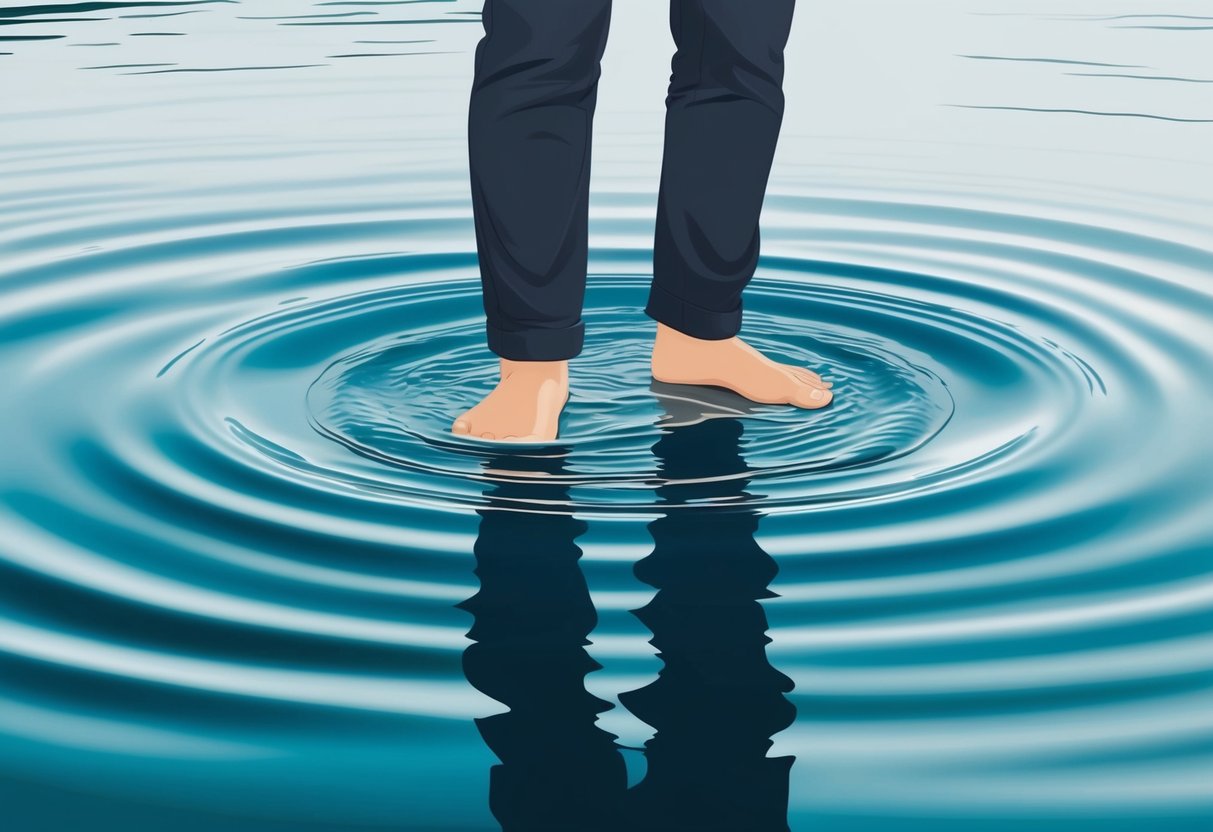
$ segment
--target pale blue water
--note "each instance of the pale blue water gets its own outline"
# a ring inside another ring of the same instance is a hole
[[[731,799],[749,829],[811,830],[1208,829],[1213,813],[1213,164],[1213,14],[1203,2],[801,2],[788,50],[787,115],[763,216],[763,260],[748,296],[744,335],[760,348],[833,379],[836,403],[812,414],[649,383],[650,322],[644,314],[670,43],[664,2],[616,3],[596,117],[586,351],[573,364],[574,390],[558,446],[501,453],[451,440],[446,427],[496,380],[483,336],[463,132],[480,7],[476,2],[259,2],[0,4],[0,828],[7,830],[491,830],[490,769],[545,771],[547,787],[499,786],[492,807],[519,816],[585,799],[576,811],[598,816],[622,799],[627,817],[595,828],[710,829],[695,808]]]

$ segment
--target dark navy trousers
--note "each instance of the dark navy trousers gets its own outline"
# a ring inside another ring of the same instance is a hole
[[[476,45],[468,121],[469,165],[475,232],[490,350],[506,359],[547,361],[573,358],[582,350],[585,326],[582,317],[588,254],[588,214],[592,125],[612,0],[485,0],[482,19],[485,34]],[[670,0],[670,24],[676,46],[667,97],[664,142],[653,250],[653,276],[645,312],[651,318],[699,339],[724,339],[736,335],[741,327],[743,290],[754,274],[759,254],[759,217],[783,116],[783,52],[789,36],[795,0]]]

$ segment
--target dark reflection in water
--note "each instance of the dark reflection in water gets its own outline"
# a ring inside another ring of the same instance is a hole
[[[654,635],[652,641],[665,665],[656,682],[619,698],[630,711],[657,730],[645,747],[649,770],[630,798],[636,829],[676,829],[787,830],[788,778],[793,757],[767,758],[772,735],[793,723],[796,710],[783,694],[793,689],[791,680],[771,666],[765,655],[767,619],[758,599],[774,596],[768,587],[778,571],[777,563],[754,540],[759,518],[745,503],[746,465],[739,448],[744,424],[737,418],[713,418],[668,430],[653,447],[661,476],[668,482],[657,490],[660,504],[670,509],[648,526],[654,541],[654,551],[636,565],[636,576],[659,590],[651,602],[636,613]]]
[[[626,787],[626,768],[614,742],[615,737],[596,726],[597,715],[611,706],[585,690],[584,675],[600,667],[584,649],[597,617],[579,562],[582,552],[573,541],[588,528],[585,522],[559,511],[569,489],[558,481],[543,482],[544,475],[560,475],[566,448],[552,456],[538,457],[502,452],[487,464],[493,470],[536,474],[536,480],[502,481],[488,493],[474,550],[480,591],[460,606],[475,616],[469,637],[476,642],[464,652],[463,669],[472,685],[510,708],[509,712],[476,720],[482,737],[501,762],[490,773],[490,808],[505,830],[609,830],[621,828],[621,799]],[[553,503],[553,513],[518,511],[525,504]]]
[[[711,418],[666,430],[653,449],[664,484],[657,489],[659,504],[669,509],[649,526],[655,549],[636,565],[636,576],[659,590],[653,600],[635,613],[650,629],[665,666],[654,683],[619,697],[626,707],[657,731],[646,745],[647,775],[630,790],[615,736],[596,726],[597,715],[611,706],[585,690],[585,674],[600,668],[585,649],[597,617],[579,562],[576,540],[587,524],[558,510],[569,494],[560,482],[565,448],[543,458],[504,450],[489,462],[488,468],[521,474],[499,482],[487,493],[475,553],[480,592],[460,605],[475,616],[463,668],[473,686],[509,707],[509,712],[477,720],[482,737],[501,761],[490,775],[490,808],[505,830],[787,830],[788,779],[793,757],[767,758],[772,735],[792,724],[796,710],[783,695],[792,689],[791,680],[771,666],[765,655],[767,620],[758,599],[774,596],[768,588],[778,566],[754,541],[757,514],[743,505],[747,469],[739,447],[744,425],[737,418]],[[518,508],[552,504],[552,513]]]

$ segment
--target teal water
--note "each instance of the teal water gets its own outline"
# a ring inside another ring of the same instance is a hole
[[[0,4],[0,828],[273,832],[292,830],[693,829],[770,830],[1201,830],[1213,822],[1213,164],[1213,15],[1202,2],[871,2],[799,5],[788,51],[787,115],[763,214],[763,259],[747,297],[743,335],[761,349],[834,380],[835,403],[807,413],[649,381],[651,322],[644,315],[670,49],[665,3],[616,2],[595,130],[587,334],[559,444],[507,450],[453,440],[447,426],[496,381],[483,333],[463,134],[478,2],[257,2]]]

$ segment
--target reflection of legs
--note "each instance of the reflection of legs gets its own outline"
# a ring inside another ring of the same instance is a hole
[[[667,98],[664,147],[654,244],[654,275],[645,312],[658,323],[652,358],[652,376],[665,382],[722,386],[754,401],[820,408],[831,402],[830,385],[808,369],[774,362],[737,337],[742,321],[742,292],[753,276],[759,258],[759,219],[784,112],[783,51],[790,34],[794,0],[671,0],[670,25],[677,46]]]
[[[783,50],[790,33],[794,0],[743,2],[736,0],[671,0],[670,25],[677,46],[666,104],[665,139],[654,246],[654,276],[646,313],[660,322],[699,339],[724,339],[738,334],[741,324],[741,293],[754,274],[759,252],[759,217],[783,115]]]
[[[592,126],[600,68],[609,26],[611,0],[486,0],[483,11],[484,37],[477,43],[468,124],[469,161],[475,226],[489,347],[502,358],[523,361],[552,361],[573,358],[581,350],[584,334],[581,312],[586,278],[588,201]]]
[[[796,710],[782,695],[792,688],[791,680],[770,665],[765,654],[767,621],[758,599],[773,595],[767,588],[777,571],[776,563],[753,539],[758,523],[756,513],[728,503],[744,495],[744,478],[719,479],[746,470],[739,451],[740,421],[716,418],[668,431],[653,448],[666,478],[694,481],[661,486],[657,493],[669,510],[650,525],[654,551],[636,565],[636,576],[659,589],[652,601],[636,613],[654,633],[653,642],[665,665],[655,683],[620,696],[620,701],[638,717],[658,730],[646,746],[648,774],[629,794],[629,830],[772,832],[787,831],[788,776],[793,757],[767,758],[772,735],[791,724]]]
[[[510,712],[476,720],[483,739],[502,762],[490,771],[490,808],[506,832],[553,830],[608,832],[624,828],[618,821],[619,800],[626,788],[626,772],[612,735],[596,726],[597,715],[611,706],[585,691],[584,676],[599,667],[585,650],[586,637],[596,623],[596,613],[578,563],[581,553],[574,539],[585,531],[586,523],[567,514],[517,512],[519,501],[568,502],[567,486],[526,477],[520,482],[503,481],[489,492],[474,551],[480,592],[459,606],[475,615],[469,637],[476,642],[464,652],[464,671],[473,686],[508,706]],[[560,457],[529,457],[500,454],[488,464],[489,469],[560,475]]]

